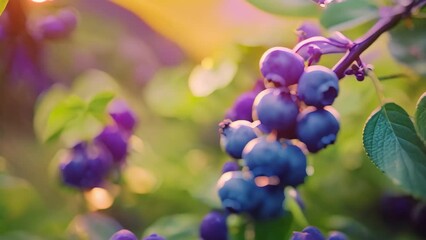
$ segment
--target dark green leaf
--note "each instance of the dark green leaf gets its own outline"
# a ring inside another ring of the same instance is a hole
[[[339,3],[332,4],[328,5],[324,12],[321,16],[320,21],[325,28],[339,31],[352,28],[369,21],[375,19],[379,17],[379,12],[378,7],[371,3],[371,1],[365,0],[347,0]]]
[[[415,117],[415,121],[417,128],[419,134],[421,138],[425,141],[426,141],[426,91],[419,99],[416,110]]]
[[[0,15],[1,15],[6,7],[6,6],[8,2],[8,0],[0,0]]]
[[[287,1],[279,0],[246,0],[250,3],[262,10],[271,13],[286,16],[298,16],[303,17],[314,16],[318,15],[321,11],[319,7],[310,0],[285,0]]]
[[[402,22],[395,28],[390,32],[390,37],[391,35],[389,46],[392,56],[396,58],[400,62],[408,66],[422,76],[426,76],[426,41],[423,40],[426,38],[426,21],[423,19],[410,19],[409,25],[407,22]]]
[[[255,240],[285,240],[289,239],[291,232],[293,220],[293,216],[291,212],[286,212],[285,216],[280,218],[262,221],[256,221],[254,225],[255,235]]]
[[[426,197],[426,152],[424,144],[418,136],[411,120],[407,113],[399,106],[393,103],[387,103],[377,111],[370,116],[364,129],[363,138],[364,147],[368,155],[375,165],[396,183],[400,185],[409,192],[416,196]]]

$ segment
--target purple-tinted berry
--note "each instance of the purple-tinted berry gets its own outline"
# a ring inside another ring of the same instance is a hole
[[[201,240],[227,240],[228,238],[227,218],[225,214],[220,212],[214,211],[212,211],[205,216],[202,221],[199,229],[200,233]]]
[[[222,169],[222,173],[224,173],[229,172],[242,170],[241,169],[239,165],[236,161],[230,160],[232,161],[228,161],[223,165]]]
[[[380,213],[384,220],[385,221],[390,224],[400,225],[404,223],[408,223],[412,211],[415,207],[417,202],[413,197],[407,195],[403,196],[397,195],[393,195],[385,194],[380,200],[380,205],[379,207]]]
[[[242,120],[253,121],[252,114],[252,109],[253,103],[258,93],[250,91],[252,92],[248,92],[244,93],[238,97],[234,103],[234,104],[228,111],[226,115],[226,118],[233,120],[231,121]]]
[[[297,133],[298,139],[304,143],[309,151],[315,153],[329,145],[334,143],[336,139],[337,134],[340,128],[339,122],[336,118],[330,111],[324,109],[306,108],[301,114],[298,118],[297,125]]]
[[[125,132],[131,134],[134,130],[138,121],[136,115],[130,108],[125,101],[121,100],[114,100],[109,104],[108,111],[110,115],[114,120],[117,125],[121,129]]]
[[[128,145],[127,141],[124,137],[123,135],[117,127],[113,125],[109,126],[106,126],[100,134],[95,138],[95,142],[101,144],[110,152],[114,162],[118,163],[122,163],[124,161],[127,154],[127,149]]]
[[[123,229],[113,234],[109,240],[138,240],[138,238],[130,231],[126,229]]]
[[[322,234],[318,228],[312,226],[308,226],[300,232],[294,232],[290,240],[325,240],[324,236]]]
[[[282,47],[275,47],[266,51],[261,58],[260,63],[260,70],[265,79],[269,82],[273,83],[277,86],[289,86],[297,83],[300,77],[304,70],[304,60],[301,56],[294,52],[290,49]]]
[[[297,117],[299,113],[299,109],[296,103],[289,94],[283,92],[278,89],[267,89],[258,94],[253,105],[254,117],[259,120],[263,125],[271,130],[275,130],[282,131],[284,135],[286,132],[290,132],[294,131],[295,126]]]
[[[253,209],[248,212],[254,219],[261,220],[265,220],[277,218],[284,215],[284,211],[283,204],[285,198],[284,191],[280,188],[270,190],[272,189],[265,187],[258,187],[256,190],[256,194],[261,196],[261,200],[257,206]]]
[[[104,180],[108,174],[111,168],[112,162],[110,154],[100,147],[95,145],[88,145],[85,143],[80,143],[75,146],[68,154],[64,160],[60,163],[60,170],[63,182],[68,185],[83,189],[89,189],[101,186]]]
[[[77,17],[75,11],[74,11],[70,9],[62,9],[58,12],[57,17],[59,19],[63,22],[66,27],[68,31],[72,31],[76,28],[77,24]]]
[[[329,240],[347,240],[347,236],[344,234],[340,232],[336,231],[333,231],[329,234],[328,239]]]
[[[265,137],[261,137],[250,141],[244,149],[243,154],[243,158],[246,165],[251,172],[254,177],[262,176],[266,176],[271,177],[275,176],[279,178],[281,183],[285,179],[288,173],[290,165],[289,161],[290,161],[289,157],[281,143],[275,140],[270,140]]]
[[[325,67],[321,66],[309,66],[302,75],[299,81],[298,87],[297,89],[299,98],[303,101],[309,106],[314,106],[318,108],[324,107],[332,104],[337,96],[339,91],[338,79],[335,73],[331,70]]]
[[[426,204],[424,203],[419,203],[412,212],[411,217],[411,221],[415,231],[421,236],[424,237],[426,237],[426,227],[425,229],[426,223]]]
[[[249,141],[257,137],[253,127],[252,127],[250,122],[244,120],[240,120],[232,122],[228,120],[225,120],[219,124],[221,136],[220,140],[223,147],[226,152],[233,158],[240,159],[244,148]]]
[[[67,37],[70,33],[70,32],[64,22],[60,20],[57,16],[50,15],[42,19],[39,23],[39,24],[38,28],[43,37],[43,38],[50,39],[59,39]]]
[[[143,240],[165,240],[167,239],[159,235],[154,233],[155,234],[152,234],[147,237],[143,238]]]
[[[232,213],[237,213],[246,212],[256,207],[259,201],[258,197],[259,197],[256,193],[256,186],[252,178],[245,177],[242,172],[227,172],[222,175],[218,182],[218,194],[220,198],[223,208]]]
[[[298,147],[294,145],[287,145],[284,150],[287,157],[289,159],[288,164],[289,162],[289,170],[283,181],[286,185],[294,186],[295,187],[303,183],[307,175],[306,170],[307,164],[307,160],[305,155],[302,150]]]

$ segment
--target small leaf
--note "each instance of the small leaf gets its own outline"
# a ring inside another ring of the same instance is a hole
[[[319,7],[318,7],[310,0],[285,0],[287,1],[279,0],[246,0],[251,4],[264,11],[274,14],[285,16],[291,16],[310,17],[317,16],[321,12]]]
[[[426,141],[426,91],[419,99],[418,103],[417,104],[415,116],[415,121],[418,132],[423,141]]]
[[[325,10],[321,17],[320,21],[322,25],[326,28],[330,30],[334,30],[339,31],[355,27],[362,24],[379,17],[379,12],[378,7],[372,4],[371,1],[365,0],[348,0],[337,3],[330,4]]]
[[[8,0],[0,0],[0,16],[2,14],[5,9],[8,2]]]
[[[52,110],[47,120],[47,124],[42,138],[46,141],[52,141],[58,138],[63,130],[65,129],[67,125],[71,120],[75,119],[84,112],[86,108],[86,104],[82,99],[75,95],[71,95],[61,102],[55,107]]]
[[[364,129],[363,138],[364,147],[369,157],[377,167],[398,184],[415,196],[426,197],[426,148],[416,132],[414,125],[405,110],[393,103],[387,103],[371,115],[366,124]]]
[[[255,236],[255,240],[286,240],[290,238],[293,220],[293,216],[291,212],[286,212],[285,216],[280,218],[262,221],[256,221],[254,225]]]
[[[114,98],[115,94],[111,92],[101,92],[96,95],[89,101],[88,106],[88,112],[92,114],[97,118],[102,121],[105,119],[106,115],[106,109],[109,102]]]

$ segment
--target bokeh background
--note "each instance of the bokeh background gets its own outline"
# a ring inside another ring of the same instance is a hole
[[[0,36],[1,73],[0,86],[0,239],[108,239],[111,234],[122,227],[132,230],[140,237],[155,231],[173,240],[184,239],[198,239],[198,225],[203,216],[213,208],[220,208],[215,187],[222,164],[229,159],[221,150],[217,125],[239,95],[251,89],[260,76],[258,65],[260,57],[266,49],[275,46],[293,47],[297,42],[296,30],[303,22],[319,23],[316,17],[307,18],[303,11],[323,11],[318,7],[296,11],[286,17],[264,12],[243,0],[159,0],[155,1],[135,0],[50,0],[9,0],[9,4],[18,1],[24,6],[28,24],[68,7],[77,13],[78,23],[76,29],[66,38],[53,41],[46,40],[32,44],[18,40],[5,40]],[[405,194],[373,165],[367,157],[362,146],[362,130],[369,115],[380,104],[373,85],[369,80],[359,82],[353,77],[347,77],[340,82],[341,92],[334,105],[341,117],[341,130],[336,144],[317,154],[308,155],[311,175],[298,190],[304,202],[304,210],[308,223],[319,227],[324,231],[341,230],[353,239],[423,239],[409,220],[393,221],[382,210],[383,196]],[[60,141],[46,143],[39,137],[43,127],[36,121],[44,113],[43,106],[53,104],[60,88],[71,89],[77,78],[87,91],[98,91],[106,84],[128,102],[139,118],[139,124],[132,140],[130,153],[120,181],[112,183],[106,189],[83,193],[63,185],[57,175],[61,152],[67,145]],[[398,78],[382,81],[385,97],[404,107],[410,115],[414,114],[416,103],[426,88],[426,80],[392,58],[388,49],[389,38],[385,34],[364,53],[364,60],[373,65],[378,76],[383,77],[398,74]],[[343,33],[352,38],[360,37],[371,25],[371,21]],[[325,56],[320,63],[332,67],[342,55]],[[33,52],[37,48],[37,57],[26,57],[25,52]],[[294,230],[304,228],[296,224]],[[332,33],[323,30],[324,36]]]

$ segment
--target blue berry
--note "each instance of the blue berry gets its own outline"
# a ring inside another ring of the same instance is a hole
[[[249,141],[257,137],[253,127],[252,127],[250,122],[244,120],[240,120],[232,122],[229,120],[224,120],[219,124],[221,136],[220,140],[223,147],[226,152],[233,158],[240,159],[244,148]]]
[[[283,204],[285,198],[284,193],[282,189],[272,189],[264,187],[258,187],[255,194],[262,196],[262,199],[256,207],[248,212],[254,219],[261,220],[265,220],[270,219],[277,218],[284,215],[284,211]]]
[[[278,89],[266,89],[260,93],[256,98],[253,107],[254,115],[263,125],[271,130],[276,130],[281,131],[283,135],[286,132],[290,133],[294,130],[299,110],[297,103],[292,99],[291,95],[283,92]]]
[[[246,212],[254,208],[259,203],[258,195],[256,195],[256,186],[252,178],[244,177],[242,172],[227,172],[222,175],[218,182],[218,194],[221,200],[223,208],[227,210],[232,213],[239,213]]]
[[[152,234],[147,237],[143,238],[143,240],[166,240],[165,238],[159,235],[154,233],[155,234]]]
[[[304,110],[298,118],[297,125],[297,136],[299,140],[306,144],[307,149],[311,152],[315,153],[324,148],[328,145],[334,143],[336,139],[337,134],[340,128],[339,122],[336,118],[330,111],[333,111],[335,110],[330,107],[330,110],[322,109],[308,108]]]
[[[380,205],[379,209],[382,216],[385,221],[390,224],[395,224],[395,226],[400,226],[404,223],[408,223],[412,210],[414,209],[417,202],[413,197],[406,195],[401,196],[397,195],[393,195],[385,194],[380,200]]]
[[[95,138],[95,142],[101,144],[110,152],[114,162],[118,163],[122,163],[124,161],[127,154],[127,148],[128,144],[127,141],[122,134],[118,128],[118,127],[117,127],[113,125],[109,126],[106,126],[100,134]]]
[[[261,58],[260,63],[260,70],[265,79],[269,82],[271,82],[276,86],[284,86],[284,87],[295,84],[297,83],[304,70],[304,59],[299,55],[295,53],[290,49],[282,47],[275,47],[266,51]]]
[[[107,154],[104,149],[98,146],[94,145],[89,146],[85,143],[81,143],[76,145],[73,149],[71,149],[66,158],[60,163],[60,170],[63,182],[68,185],[83,189],[89,189],[101,186],[104,180],[108,174],[111,168],[112,160],[108,152]]]
[[[109,240],[138,240],[136,236],[130,231],[126,229],[123,229],[113,234]]]
[[[324,236],[322,234],[318,228],[312,226],[308,226],[300,232],[294,232],[290,240],[325,240]]]
[[[231,121],[242,120],[253,121],[252,114],[252,109],[253,103],[257,95],[257,92],[251,92],[253,91],[244,93],[238,97],[231,109],[229,109],[226,115],[226,118],[233,120]]]
[[[328,239],[329,240],[347,240],[347,236],[344,234],[340,232],[336,231],[333,231],[329,234]]]
[[[113,119],[118,127],[129,135],[133,132],[135,128],[138,121],[136,114],[132,111],[125,101],[121,100],[115,100],[110,103],[108,107],[108,111],[110,115]]]
[[[222,169],[222,173],[235,171],[239,171],[240,169],[240,168],[239,164],[235,161],[231,160],[232,161],[228,161],[223,165]]]
[[[200,226],[200,234],[201,240],[227,240],[228,238],[227,218],[225,214],[217,211],[213,211],[209,213],[203,218],[203,219]]]
[[[303,183],[307,175],[306,170],[307,164],[307,160],[305,155],[302,150],[298,147],[294,145],[287,145],[284,150],[286,155],[289,160],[288,162],[289,164],[289,169],[288,173],[283,180],[283,182],[287,185],[293,186],[295,187]]]
[[[275,140],[270,140],[265,137],[261,137],[250,141],[244,149],[243,154],[243,158],[246,165],[249,169],[254,177],[263,176],[270,176],[268,177],[277,176],[281,180],[286,179],[286,176],[289,170],[289,157],[281,143]]]
[[[332,104],[337,96],[339,91],[338,78],[335,73],[331,70],[325,67],[321,66],[309,66],[302,75],[299,81],[298,87],[297,89],[299,98],[309,106],[314,106],[318,108],[321,108]]]

